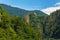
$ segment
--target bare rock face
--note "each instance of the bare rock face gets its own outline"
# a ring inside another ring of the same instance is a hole
[[[28,14],[24,16],[24,21],[29,24],[29,19],[30,19]]]
[[[1,19],[2,13],[0,13],[0,21],[1,23]]]

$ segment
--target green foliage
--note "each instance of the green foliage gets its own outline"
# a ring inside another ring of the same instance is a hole
[[[4,10],[0,7],[1,11],[0,9],[1,16],[2,15],[0,19],[1,19],[0,24],[0,39],[3,40],[38,40],[38,33],[28,24],[23,21],[24,20],[17,16],[11,16]]]
[[[49,37],[56,38],[60,38],[60,10],[58,10],[50,14],[51,15],[47,18],[49,19],[45,19],[49,21],[46,22],[46,27],[45,25],[46,29],[46,33]]]
[[[60,10],[58,10],[54,12],[49,15],[43,15],[43,16],[40,16],[36,14],[36,15],[35,14],[32,14],[30,15],[30,22],[32,27],[35,29],[35,30],[39,28],[37,26],[38,24],[37,23],[39,23],[40,30],[42,30],[42,34],[41,31],[38,30],[36,30],[39,31],[38,33],[40,32],[41,35],[42,35],[43,38],[45,38],[46,37],[46,40],[57,40],[60,39]],[[40,38],[40,40],[42,39]],[[41,25],[43,25],[41,26]],[[42,28],[41,27],[42,27]],[[39,35],[39,34],[38,34]],[[45,40],[45,39],[44,40]]]

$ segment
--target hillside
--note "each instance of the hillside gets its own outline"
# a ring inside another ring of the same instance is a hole
[[[47,15],[44,13],[38,10],[30,11],[29,11],[22,9],[16,8],[2,4],[0,4],[1,8],[0,6],[0,40],[60,40],[60,10],[57,10],[53,12],[49,15]],[[3,6],[2,7],[2,5],[3,5]],[[6,9],[6,7],[7,7],[7,8]],[[15,14],[15,12],[16,12],[16,13]],[[18,14],[18,12],[19,12],[19,13]]]
[[[12,16],[7,13],[1,6],[0,9],[0,40],[38,40],[38,33],[29,25],[23,21],[24,20],[19,17],[17,16]]]
[[[46,24],[45,28],[46,27],[45,31],[46,29],[46,34],[51,37],[54,38],[60,38],[60,10],[56,10],[58,11],[55,11],[49,15],[51,16],[47,17],[49,18],[45,20],[49,20],[46,22]]]

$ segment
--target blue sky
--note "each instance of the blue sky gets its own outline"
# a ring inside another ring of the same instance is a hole
[[[0,0],[1,5],[2,4],[5,4],[17,7],[22,8],[28,10],[35,10],[33,9],[38,10],[36,9],[40,10],[45,9],[50,7],[54,7],[55,5],[53,4],[59,3],[60,3],[60,0]],[[59,4],[59,5],[60,5],[60,4]]]

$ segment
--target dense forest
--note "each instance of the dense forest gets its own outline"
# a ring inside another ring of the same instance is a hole
[[[23,19],[22,16],[20,16],[19,14],[18,15],[16,15],[17,14],[17,11],[16,14],[14,16],[12,14],[10,14],[10,11],[7,11],[7,10],[0,6],[0,40],[60,40],[60,10],[57,10],[51,13],[50,15],[48,15],[40,11],[35,10],[35,11],[29,11],[29,12],[26,11],[25,14],[23,15]],[[16,8],[15,11],[16,11]],[[22,9],[23,10],[23,9]],[[21,11],[21,10],[20,11]],[[24,12],[24,11],[23,11]],[[21,13],[20,14],[21,14]],[[40,14],[39,14],[40,13]]]

